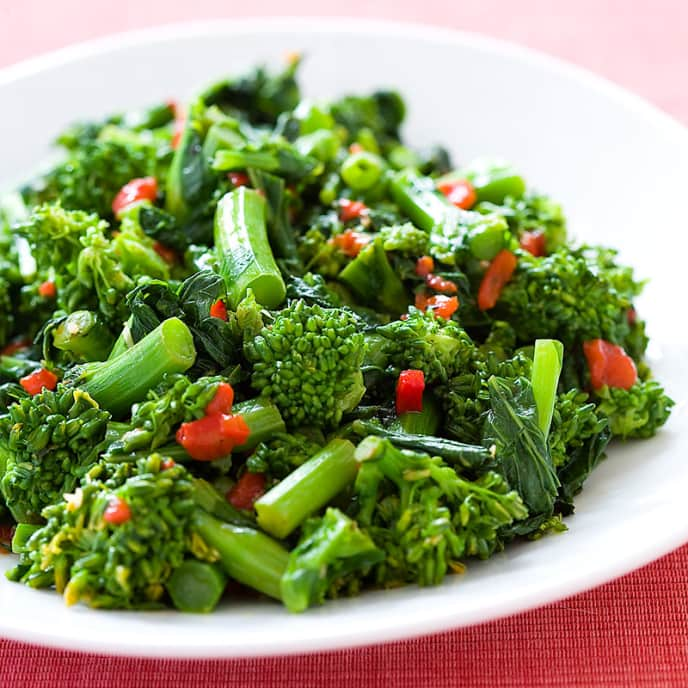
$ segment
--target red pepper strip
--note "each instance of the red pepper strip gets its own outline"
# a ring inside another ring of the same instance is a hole
[[[430,309],[434,314],[447,320],[449,320],[459,307],[459,303],[458,298],[454,296],[450,297],[442,295],[436,295],[427,299],[426,306],[426,310]]]
[[[352,154],[363,152],[364,150],[363,146],[359,143],[355,142],[349,145],[349,153]]]
[[[255,501],[264,494],[266,481],[264,473],[257,473],[245,472],[239,479],[235,485],[226,493],[226,500],[236,508],[242,510],[247,510],[252,509]]]
[[[592,387],[596,390],[606,385],[610,387],[629,389],[638,379],[636,366],[632,358],[619,346],[602,339],[594,339],[583,343],[583,348],[589,369]]]
[[[55,283],[52,281],[45,281],[39,285],[38,290],[39,295],[45,298],[55,298],[57,291]]]
[[[210,461],[221,458],[229,454],[235,447],[245,443],[250,435],[250,430],[242,416],[236,415],[214,414],[197,420],[182,424],[176,434],[176,440],[189,454],[192,458],[202,461]]]
[[[348,229],[341,233],[331,238],[330,242],[348,256],[352,257],[356,257],[365,246],[371,241],[371,236]]]
[[[218,299],[210,308],[210,316],[213,317],[218,318],[222,320],[227,321],[228,316],[226,307],[222,299]]]
[[[398,415],[408,412],[420,412],[423,408],[423,403],[422,399],[425,386],[424,374],[422,370],[409,369],[401,372],[398,379],[396,389],[396,411]]]
[[[170,458],[165,458],[161,463],[161,469],[163,470],[167,470],[173,468],[176,464],[174,460]]]
[[[234,397],[233,387],[227,383],[223,382],[219,384],[213,399],[208,404],[205,409],[205,414],[209,416],[216,414],[227,414],[231,413]]]
[[[427,256],[422,256],[417,260],[415,270],[416,275],[424,278],[431,274],[434,270],[434,261],[432,257],[425,255]]]
[[[432,289],[444,293],[455,294],[458,290],[457,285],[453,282],[433,274],[428,274],[425,279],[426,284]]]
[[[226,177],[230,180],[234,187],[247,186],[250,184],[250,179],[247,173],[241,172],[229,172]]]
[[[114,199],[112,205],[113,214],[117,215],[134,204],[144,200],[154,201],[156,199],[158,188],[157,180],[153,177],[145,177],[133,179],[123,186]]]
[[[359,218],[368,213],[368,208],[362,201],[352,201],[348,199],[340,199],[339,204],[340,208],[339,215],[341,222],[347,222]]]
[[[503,288],[510,280],[517,266],[517,259],[515,255],[506,249],[502,249],[492,261],[484,275],[479,288],[477,302],[480,310],[487,310],[493,308],[497,302],[501,294]]]
[[[45,388],[50,390],[54,390],[57,384],[58,380],[57,376],[51,371],[41,368],[18,380],[26,392],[33,396],[39,393]]]
[[[103,515],[103,519],[108,523],[112,525],[120,525],[127,522],[131,519],[131,511],[127,502],[117,496],[113,496],[109,500]]]
[[[0,351],[0,356],[10,356],[24,349],[28,348],[31,342],[28,340],[22,340],[10,343],[3,347]]]
[[[462,209],[469,209],[473,207],[478,199],[473,185],[466,179],[459,180],[452,180],[444,182],[438,185],[438,189],[454,205]]]
[[[540,230],[535,230],[537,231],[523,233],[520,240],[520,247],[536,257],[541,257],[546,255],[545,234]]]
[[[153,245],[154,251],[167,263],[171,265],[177,262],[177,255],[175,251],[167,246],[157,241]]]

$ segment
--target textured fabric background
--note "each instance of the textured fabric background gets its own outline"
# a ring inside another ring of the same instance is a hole
[[[124,659],[50,650],[0,639],[0,688],[52,688],[56,686],[178,688],[189,686],[242,688],[253,685],[286,688],[381,686],[414,688],[580,686],[645,686],[654,688],[688,685],[688,545],[655,563],[603,587],[538,610],[482,626],[379,647],[287,658],[232,661],[173,661]],[[257,0],[242,4],[225,0],[195,0],[191,3],[156,0],[50,0],[0,0],[0,67],[70,43],[114,32],[176,21],[217,17],[284,15],[345,15],[425,22],[484,33],[516,41],[563,57],[600,73],[649,99],[688,124],[688,0],[578,0],[572,3],[555,0],[494,0],[454,1],[350,0],[345,4],[292,0],[288,6],[275,0]]]

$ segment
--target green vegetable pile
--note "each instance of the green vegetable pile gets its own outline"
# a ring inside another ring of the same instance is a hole
[[[400,141],[405,102],[392,90],[322,102],[302,99],[295,79],[298,59],[280,73],[258,70],[208,86],[184,107],[170,103],[72,126],[58,138],[61,160],[0,200],[0,518],[15,529],[8,545],[19,557],[8,578],[36,588],[53,587],[69,604],[138,609],[172,606],[187,612],[208,612],[246,587],[280,601],[293,612],[368,588],[436,584],[515,541],[560,532],[588,475],[603,458],[610,439],[651,438],[667,420],[672,404],[643,361],[648,338],[633,303],[643,287],[611,249],[577,244],[567,238],[565,216],[556,201],[531,189],[513,166],[489,159],[455,167],[444,148],[416,151]]]

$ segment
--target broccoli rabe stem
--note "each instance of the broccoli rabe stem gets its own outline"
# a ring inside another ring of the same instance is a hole
[[[188,558],[174,572],[165,585],[175,607],[181,611],[193,613],[208,613],[213,611],[223,594],[227,581],[227,577],[223,569],[217,565]]]
[[[129,349],[116,358],[102,363],[97,363],[83,366],[80,375],[73,380],[74,384],[89,393],[99,404],[116,418],[120,418],[128,412],[132,404],[143,399],[151,388],[159,384],[166,374],[183,373],[193,365],[196,355],[191,332],[183,322],[176,318],[169,318]]]
[[[285,423],[277,407],[267,399],[259,398],[238,403],[234,405],[232,413],[242,416],[250,431],[248,439],[244,444],[235,447],[234,451],[239,452],[249,451],[262,442],[271,439],[275,434],[285,432]]]
[[[218,204],[215,216],[214,232],[215,248],[219,263],[219,271],[225,281],[230,305],[234,310],[246,294],[248,289],[252,290],[257,302],[269,308],[277,308],[284,300],[286,293],[286,287],[276,263],[267,237],[265,200],[256,191],[241,187],[226,194]]]
[[[308,517],[330,502],[345,486],[353,481],[356,474],[357,466],[354,456],[354,445],[347,440],[335,439],[255,502],[258,524],[270,534],[281,539],[287,536]]]
[[[281,599],[280,582],[288,563],[289,553],[277,542],[265,534],[253,529],[219,521],[202,510],[197,510],[192,516],[192,526],[209,546],[218,552],[221,566],[229,576],[239,582],[276,599]]]
[[[393,175],[389,182],[389,190],[393,198],[404,214],[408,216],[416,226],[428,232],[432,231],[436,226],[444,224],[452,215],[456,214],[456,209],[448,203],[446,199],[436,192],[433,182],[428,178],[422,177],[410,171],[403,171]]]
[[[539,426],[546,438],[548,435],[557,396],[557,389],[563,361],[563,344],[557,340],[547,339],[539,339],[535,341],[534,354],[531,382],[535,401]]]
[[[474,187],[478,202],[488,202],[499,205],[508,197],[516,199],[521,198],[525,192],[526,186],[524,179],[510,164],[486,159],[478,159],[468,166],[457,171],[451,172],[438,180],[440,182],[461,179],[468,179]]]
[[[349,263],[339,274],[339,279],[345,284],[365,303],[378,306],[386,311],[396,314],[406,311],[409,304],[408,293],[401,280],[390,264],[381,239],[376,239],[363,249],[354,260]]]
[[[414,434],[383,427],[376,423],[363,420],[355,420],[352,425],[352,429],[361,437],[373,435],[388,439],[393,445],[405,449],[427,453],[433,456],[439,456],[452,465],[474,470],[478,470],[484,467],[492,457],[488,449],[479,445],[465,444],[457,441],[425,434]]]

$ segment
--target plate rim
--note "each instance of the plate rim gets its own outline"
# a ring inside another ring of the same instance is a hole
[[[585,68],[541,51],[483,34],[452,29],[424,23],[350,17],[279,16],[175,22],[136,30],[119,32],[79,42],[0,68],[0,90],[14,83],[49,70],[113,51],[180,38],[241,33],[310,32],[319,30],[343,34],[350,33],[401,37],[432,42],[453,43],[537,66],[565,79],[571,79],[632,111],[688,148],[688,127],[641,96]],[[478,625],[535,609],[597,587],[651,563],[670,552],[688,540],[688,522],[681,528],[677,527],[639,552],[631,552],[609,564],[589,566],[585,576],[573,576],[562,585],[548,587],[544,591],[527,591],[513,596],[508,604],[484,616],[476,614],[454,618],[455,610],[439,610],[431,616],[396,627],[381,625],[319,637],[311,648],[304,640],[273,642],[265,649],[257,646],[236,648],[220,644],[202,647],[149,645],[142,647],[138,641],[119,637],[114,645],[104,640],[84,637],[62,639],[58,629],[52,631],[18,628],[6,617],[0,615],[0,634],[7,639],[76,651],[121,656],[191,659],[266,657],[335,650],[380,644]]]

